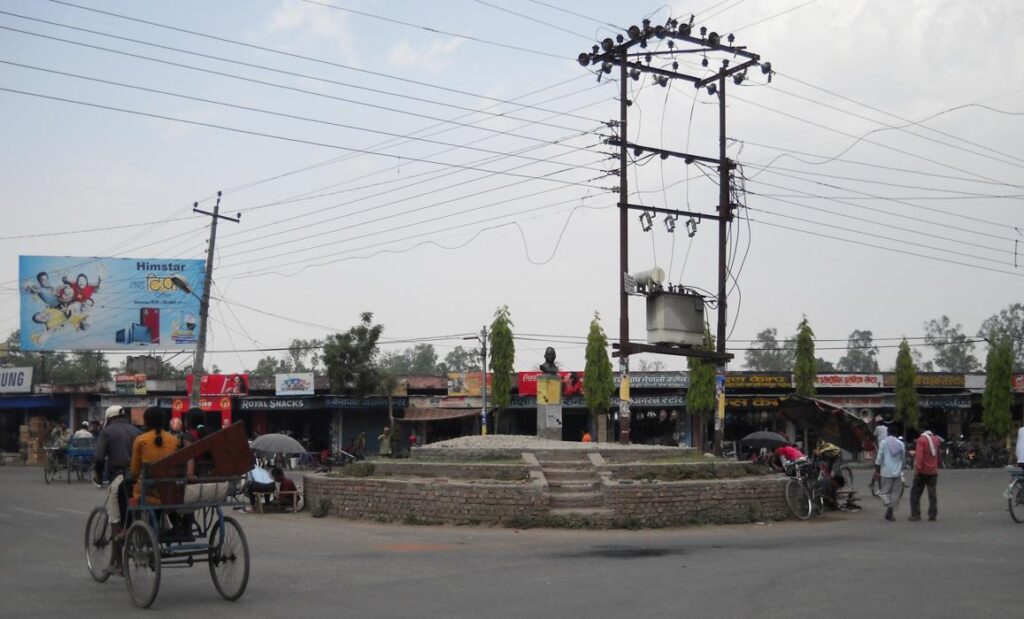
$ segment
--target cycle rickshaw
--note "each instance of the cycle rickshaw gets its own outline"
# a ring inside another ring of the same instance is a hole
[[[48,484],[57,480],[62,473],[69,484],[74,476],[80,481],[87,479],[91,470],[95,449],[95,438],[71,438],[66,446],[54,447],[46,447],[47,458],[44,467],[44,481]]]
[[[251,454],[242,422],[232,425],[145,467],[140,478],[142,492],[137,505],[130,505],[126,511],[122,558],[122,568],[130,597],[137,606],[147,609],[156,600],[163,567],[191,567],[198,563],[207,563],[216,589],[226,600],[238,600],[247,588],[250,566],[249,550],[244,531],[234,518],[224,515],[223,509],[237,490],[243,476],[251,467]],[[94,509],[88,519],[85,534],[86,563],[92,577],[99,582],[105,582],[111,574],[105,570],[110,561],[113,540],[106,510],[102,506]],[[213,458],[209,474],[190,484],[183,474],[187,461],[208,455]],[[150,488],[161,497],[159,505],[146,501]],[[182,526],[173,528],[166,526],[173,513]]]

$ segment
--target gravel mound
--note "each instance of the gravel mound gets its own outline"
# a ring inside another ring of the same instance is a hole
[[[676,451],[680,448],[646,445],[624,445],[617,443],[588,443],[552,440],[539,438],[535,436],[515,435],[470,435],[428,444],[421,447],[421,449],[507,449],[538,450],[617,450],[624,449],[629,450]]]

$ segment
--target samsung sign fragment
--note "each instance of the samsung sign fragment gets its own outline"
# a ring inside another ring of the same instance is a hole
[[[21,367],[19,368],[0,368],[0,393],[31,393],[32,385],[33,367]]]

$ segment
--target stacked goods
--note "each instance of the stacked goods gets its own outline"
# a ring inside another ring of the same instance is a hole
[[[27,459],[26,463],[30,465],[40,465],[45,464],[46,458],[46,453],[44,449],[49,443],[49,436],[52,429],[53,425],[49,420],[44,417],[32,417],[29,421],[28,426],[21,426],[21,435],[20,440],[24,445],[24,449],[27,454]]]

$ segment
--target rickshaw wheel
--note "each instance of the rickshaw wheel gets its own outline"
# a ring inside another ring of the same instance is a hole
[[[46,462],[44,466],[44,480],[46,484],[50,484],[55,478],[57,470],[55,462],[53,458],[48,456]]]
[[[92,577],[98,582],[105,582],[111,574],[105,569],[110,563],[112,548],[112,532],[109,522],[109,517],[104,507],[95,507],[88,517],[84,540],[86,561],[88,569]]]
[[[125,535],[123,561],[124,576],[131,598],[136,605],[142,608],[148,608],[154,602],[158,592],[161,572],[161,554],[159,542],[151,526],[142,518],[132,524]]]
[[[250,565],[249,552],[246,536],[237,521],[230,517],[223,517],[223,527],[214,525],[210,533],[209,546],[209,568],[214,585],[223,598],[234,602],[242,596],[247,586]]]

